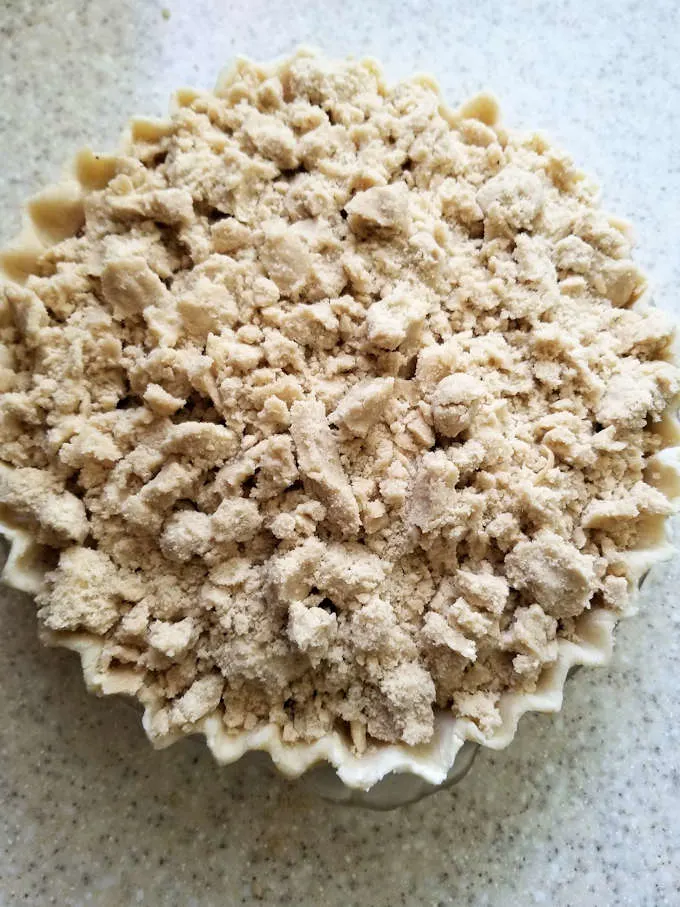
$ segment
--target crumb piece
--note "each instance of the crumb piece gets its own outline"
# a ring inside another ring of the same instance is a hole
[[[196,470],[171,461],[161,469],[156,476],[143,486],[141,490],[127,499],[122,510],[124,518],[134,526],[156,532],[162,523],[164,513],[178,500],[192,493],[196,475]]]
[[[302,474],[316,491],[326,508],[328,520],[344,535],[356,533],[360,526],[359,510],[338,455],[333,436],[328,425],[323,405],[316,401],[299,401],[292,406],[290,432],[295,444],[299,469]]]
[[[190,422],[184,422],[169,429],[163,445],[164,453],[184,455],[193,460],[203,460],[211,464],[219,464],[223,462],[236,452],[238,443],[233,431],[224,426],[210,423]]]
[[[543,203],[543,189],[539,176],[535,173],[511,165],[506,167],[497,175],[488,180],[477,192],[476,200],[484,214],[487,223],[502,232],[516,233],[520,230],[527,230],[532,228]]]
[[[472,606],[467,600],[459,596],[445,611],[452,622],[463,631],[479,638],[487,637],[492,633],[495,625],[493,619]]]
[[[462,692],[454,694],[454,707],[457,714],[472,721],[486,735],[490,735],[501,723],[501,717],[497,705],[499,697],[497,693],[481,691],[470,692]]]
[[[136,604],[125,614],[120,623],[118,630],[118,637],[123,643],[140,642],[144,639],[149,622],[150,609],[148,602],[141,601]]]
[[[469,426],[471,420],[475,413],[477,404],[484,398],[485,394],[483,383],[475,376],[463,374],[454,374],[442,379],[437,386],[432,397],[432,412],[436,431],[446,437],[454,438]]]
[[[505,578],[492,573],[477,573],[467,570],[459,569],[454,576],[457,588],[469,602],[495,615],[500,615],[503,611],[508,600],[509,586]]]
[[[415,745],[429,739],[432,733],[434,720],[432,705],[435,691],[431,676],[422,666],[416,663],[405,663],[388,672],[379,685],[393,711],[393,718],[399,729],[401,738],[409,745]]]
[[[308,607],[303,602],[292,602],[289,611],[288,635],[293,643],[303,652],[309,655],[313,660],[317,661],[326,654],[331,643],[337,631],[337,621],[335,616],[318,607]]]
[[[670,385],[673,394],[678,386],[677,376],[671,376],[669,382],[666,381],[666,370],[663,364],[654,368],[645,368],[634,361],[622,360],[621,370],[612,377],[608,383],[597,413],[598,420],[605,426],[612,425],[625,429],[633,430],[642,428],[646,419],[650,416],[655,417],[664,408],[667,395],[665,384]]]
[[[557,627],[557,621],[548,615],[539,605],[534,604],[526,608],[517,608],[514,613],[513,622],[508,630],[503,635],[503,642],[504,646],[516,652],[538,658],[541,663],[554,661],[557,654],[557,649],[555,638]]]
[[[176,719],[190,726],[215,711],[220,702],[224,685],[224,681],[220,674],[212,673],[196,680],[186,692],[175,702],[174,707]]]
[[[41,619],[49,629],[57,631],[68,631],[87,630],[96,634],[103,634],[110,630],[118,620],[121,601],[118,590],[120,584],[117,570],[111,559],[101,552],[86,548],[72,547],[64,550],[61,554],[57,569],[48,575],[46,590],[37,595]]]
[[[45,542],[60,545],[73,541],[82,543],[87,535],[89,528],[85,508],[81,500],[69,491],[58,491],[58,482],[46,471],[33,468],[10,469],[0,463],[0,503],[14,512],[32,520],[39,526]]]
[[[122,458],[122,453],[111,437],[91,425],[83,424],[70,440],[59,449],[59,460],[68,466],[79,469],[89,464],[100,464],[106,466],[110,466]]]
[[[405,286],[395,288],[383,298],[370,306],[366,316],[368,340],[375,346],[381,349],[394,350],[407,340],[411,340],[422,325],[429,307],[427,301],[416,296],[413,290]]]
[[[672,504],[661,492],[643,482],[639,482],[628,492],[611,499],[591,501],[583,513],[582,524],[586,529],[598,529],[615,528],[616,524],[626,520],[631,521],[637,519],[641,514],[669,516],[673,511]]]
[[[624,577],[612,575],[607,575],[603,581],[602,586],[602,591],[604,599],[607,605],[615,610],[623,611],[628,603],[630,592],[630,585],[628,580]]]
[[[143,398],[149,407],[157,414],[163,416],[170,416],[186,405],[186,399],[176,397],[169,393],[161,386],[154,383],[148,384],[144,393]]]
[[[350,389],[339,402],[335,410],[329,417],[329,421],[336,424],[341,423],[353,434],[359,437],[366,437],[372,426],[384,416],[385,407],[393,392],[394,386],[394,378],[379,378],[361,382]]]
[[[159,546],[164,555],[171,560],[179,562],[185,562],[196,556],[204,555],[209,549],[213,533],[212,521],[207,515],[192,510],[176,512],[168,518],[159,539]]]
[[[359,234],[368,233],[374,230],[382,230],[386,232],[397,231],[402,232],[406,230],[408,225],[408,190],[404,183],[400,182],[384,187],[374,187],[356,194],[352,200],[346,206],[350,228]]]
[[[243,126],[243,130],[258,151],[265,157],[271,160],[282,169],[293,169],[298,165],[297,144],[293,131],[284,123],[274,117],[252,110],[247,116]]]
[[[325,591],[335,603],[344,606],[351,606],[353,602],[360,602],[380,586],[385,577],[385,566],[380,558],[356,544],[329,544],[325,549],[315,574],[317,585]]]
[[[245,224],[243,224],[233,217],[226,217],[211,225],[211,234],[215,251],[224,254],[228,254],[233,253],[248,246],[251,235],[251,232]]]
[[[309,278],[312,266],[313,258],[307,243],[299,233],[279,222],[275,221],[264,225],[264,242],[260,250],[259,255],[268,275],[280,292],[296,296],[303,290]]]
[[[118,259],[106,264],[101,274],[102,290],[105,299],[112,309],[115,317],[122,319],[126,317],[142,314],[145,309],[157,306],[163,306],[169,296],[165,287],[158,276],[153,272],[144,259],[136,256],[125,259]]]
[[[224,500],[219,506],[210,519],[211,530],[214,537],[218,542],[248,542],[256,535],[262,524],[262,518],[257,505],[253,500],[236,498]]]
[[[328,350],[333,349],[337,341],[339,326],[339,320],[333,310],[329,301],[324,300],[314,303],[295,306],[285,321],[283,327],[284,332],[292,339],[298,343],[319,350]]]
[[[120,219],[125,220],[130,217],[137,217],[171,225],[179,225],[190,222],[193,216],[193,206],[191,196],[187,191],[177,188],[151,190],[145,193],[132,193],[114,196],[109,199],[109,203],[115,215]]]
[[[547,613],[557,618],[570,617],[580,613],[586,608],[596,586],[593,556],[582,554],[572,545],[552,532],[545,530],[538,534],[535,539],[518,543],[505,559],[507,576],[514,588],[525,591],[536,599]]]
[[[185,655],[197,636],[198,629],[193,618],[188,617],[176,622],[171,622],[160,620],[152,621],[149,627],[148,634],[149,644],[159,652],[174,660],[178,659]]]
[[[460,477],[459,471],[441,449],[424,455],[413,488],[410,504],[410,519],[413,524],[427,534],[433,533],[443,529],[455,516],[455,509],[459,496],[455,490]]]
[[[474,641],[466,638],[461,632],[451,627],[441,615],[432,612],[426,615],[421,633],[425,643],[436,646],[445,646],[470,661],[476,661],[476,646]]]

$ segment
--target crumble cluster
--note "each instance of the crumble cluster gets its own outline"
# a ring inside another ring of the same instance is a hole
[[[313,740],[342,725],[360,753],[374,740],[419,744],[431,738],[435,708],[453,710],[489,733],[499,724],[498,699],[505,691],[531,691],[586,608],[623,608],[629,584],[621,555],[653,521],[671,512],[667,498],[645,481],[645,459],[664,443],[654,427],[680,386],[669,352],[672,330],[657,311],[630,308],[644,287],[623,225],[598,210],[596,191],[566,157],[537,136],[516,136],[498,125],[494,102],[480,97],[454,113],[444,107],[434,85],[421,78],[387,88],[374,64],[297,56],[273,69],[240,61],[214,94],[184,92],[169,123],[138,125],[126,152],[112,156],[80,155],[81,192],[36,204],[43,221],[68,216],[72,234],[46,248],[24,282],[5,282],[0,293],[0,501],[4,517],[28,525],[41,543],[58,552],[38,599],[41,625],[56,634],[88,633],[102,641],[102,667],[136,674],[139,698],[153,710],[152,734],[186,733],[215,711],[234,732],[274,721],[287,741]]]

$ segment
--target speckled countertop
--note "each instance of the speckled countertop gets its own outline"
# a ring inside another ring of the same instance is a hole
[[[566,705],[559,717],[528,716],[509,751],[481,755],[463,785],[395,813],[375,814],[326,805],[252,763],[219,770],[196,740],[156,753],[147,744],[134,711],[119,700],[98,700],[85,694],[76,657],[39,648],[30,598],[4,591],[0,605],[0,905],[251,905],[467,905],[501,907],[518,904],[660,907],[680,904],[680,608],[680,560],[648,579],[638,615],[620,630],[615,660],[608,670],[582,671],[569,682]],[[276,0],[117,0],[3,0],[0,10],[1,239],[7,241],[17,227],[21,200],[58,175],[61,162],[86,141],[103,150],[112,146],[129,113],[163,114],[171,89],[185,83],[209,87],[219,69],[238,51],[264,60],[312,41],[330,53],[371,53],[382,59],[391,79],[419,70],[434,71],[452,103],[486,86],[500,94],[508,124],[543,128],[605,184],[607,206],[637,223],[639,259],[651,275],[658,304],[679,312],[680,256],[680,16],[673,0],[569,0],[554,2],[303,0],[298,4]]]

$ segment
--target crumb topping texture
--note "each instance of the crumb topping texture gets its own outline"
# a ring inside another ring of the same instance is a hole
[[[40,624],[55,634],[87,633],[102,640],[102,666],[138,675],[138,697],[153,710],[152,735],[190,732],[201,718],[216,712],[230,731],[275,722],[286,741],[315,740],[337,726],[347,728],[359,753],[376,741],[423,743],[432,737],[435,708],[451,710],[490,734],[499,723],[498,699],[505,691],[531,691],[585,609],[623,609],[630,584],[621,554],[671,510],[665,495],[645,481],[646,459],[664,444],[657,424],[680,385],[670,358],[671,328],[659,312],[634,304],[644,288],[624,226],[598,209],[596,190],[564,155],[538,135],[518,136],[498,125],[494,103],[481,97],[455,112],[446,109],[433,84],[421,79],[387,87],[374,64],[296,56],[275,68],[239,61],[214,94],[183,92],[168,123],[137,122],[125,152],[107,157],[82,153],[77,182],[34,201],[32,215],[52,243],[0,290],[0,516],[23,523],[57,555],[38,598]]]

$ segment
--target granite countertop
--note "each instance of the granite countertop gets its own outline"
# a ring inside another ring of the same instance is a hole
[[[76,656],[39,647],[31,598],[3,590],[0,605],[0,798],[0,905],[234,905],[241,904],[386,905],[625,905],[651,907],[680,904],[680,676],[679,559],[647,579],[639,614],[620,629],[615,658],[608,669],[582,670],[568,684],[566,704],[559,717],[527,716],[509,751],[482,754],[462,785],[394,813],[376,814],[325,804],[252,762],[220,770],[196,740],[156,753],[148,746],[135,712],[121,700],[98,700],[85,693]],[[451,103],[488,86],[499,93],[508,124],[543,128],[606,186],[605,204],[637,224],[638,259],[649,272],[658,305],[680,312],[676,288],[680,282],[680,164],[680,25],[675,5],[667,0],[567,0],[561,2],[446,0],[306,0],[298,5],[275,0],[118,0],[5,0],[0,11],[0,126],[3,135],[2,242],[17,230],[21,200],[58,175],[61,163],[82,144],[110,148],[130,113],[163,114],[171,89],[183,84],[210,87],[219,68],[240,52],[265,60],[310,41],[332,54],[375,54],[393,79],[422,69],[436,73]]]

